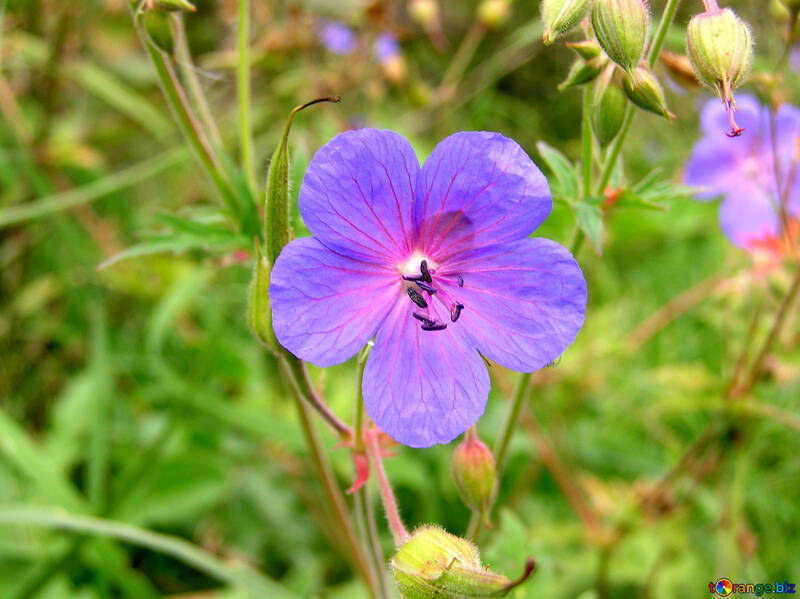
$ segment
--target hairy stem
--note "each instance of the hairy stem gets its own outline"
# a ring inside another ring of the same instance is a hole
[[[256,187],[253,153],[253,143],[250,119],[250,64],[249,31],[250,27],[249,8],[249,0],[239,0],[238,4],[237,59],[237,87],[239,120],[240,154],[243,169],[251,190],[255,191]]]
[[[292,386],[296,394],[319,414],[337,436],[343,439],[349,439],[353,436],[350,427],[342,421],[332,412],[323,399],[315,389],[312,383],[305,363],[294,356],[284,355],[279,359],[290,379]]]
[[[375,471],[379,489],[389,525],[395,544],[398,548],[408,541],[409,535],[401,519],[395,497],[389,481],[384,469],[382,459],[378,435],[371,436],[367,445],[371,463]]]

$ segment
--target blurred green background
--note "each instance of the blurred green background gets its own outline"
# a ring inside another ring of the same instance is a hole
[[[171,535],[197,545],[224,570],[248,564],[299,597],[366,598],[330,521],[285,380],[272,357],[251,337],[244,318],[253,236],[222,205],[175,125],[124,0],[3,0],[0,86],[0,598],[247,597],[247,592],[204,568],[131,538],[121,541],[30,524],[30,513],[93,514],[112,524]],[[800,580],[799,341],[797,306],[766,375],[750,397],[733,406],[721,400],[761,294],[769,311],[787,280],[776,275],[765,284],[752,284],[745,256],[722,238],[716,221],[717,205],[684,199],[670,201],[667,211],[611,211],[601,257],[587,243],[579,255],[590,289],[586,325],[559,365],[541,372],[512,443],[493,528],[479,537],[484,559],[494,570],[515,577],[529,554],[540,563],[533,580],[512,593],[513,598],[669,598],[708,595],[708,583],[720,577],[752,583]],[[580,152],[580,91],[557,91],[574,57],[560,42],[544,49],[537,1],[515,1],[507,21],[482,33],[475,51],[460,67],[457,50],[474,26],[477,2],[442,2],[440,31],[426,32],[404,2],[355,0],[253,2],[249,14],[256,198],[261,198],[268,162],[292,107],[322,95],[341,94],[342,104],[317,106],[297,115],[290,142],[293,197],[312,154],[335,133],[353,126],[379,126],[406,134],[423,159],[440,139],[458,130],[489,129],[516,139],[544,169],[535,144],[542,140],[575,160]],[[185,85],[201,89],[232,163],[238,159],[236,83],[237,1],[196,0],[197,13],[146,15],[153,42],[171,48],[171,31],[186,34],[172,64]],[[712,96],[706,91],[682,89],[658,66],[676,122],[639,112],[624,151],[624,176],[634,182],[656,168],[676,182],[698,133],[698,108]],[[449,476],[450,446],[424,450],[401,449],[385,463],[408,526],[434,522],[459,535],[470,517]],[[727,2],[751,23],[757,43],[756,73],[769,73],[781,54],[783,25],[767,2]],[[350,422],[355,396],[356,364],[311,372],[339,416]],[[638,503],[708,425],[721,429],[649,509],[639,510]],[[490,441],[500,426],[517,375],[492,365],[493,389],[479,432]],[[360,41],[350,57],[333,54],[321,44],[316,30],[322,19],[344,20]],[[548,446],[598,522],[596,530],[580,520],[557,478]],[[390,30],[399,38],[402,68],[380,66],[370,48],[376,34]],[[574,217],[559,203],[538,234],[568,244]],[[671,300],[697,284],[685,313],[647,329],[636,328]],[[351,456],[319,425],[342,488],[352,482]],[[665,48],[682,53],[686,23],[702,3],[684,1]],[[296,235],[307,235],[294,204]],[[387,558],[392,541],[379,518]],[[796,75],[788,89],[799,99]],[[665,3],[652,0],[656,16]]]

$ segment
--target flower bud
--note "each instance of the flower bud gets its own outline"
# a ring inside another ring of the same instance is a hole
[[[606,56],[600,56],[592,60],[586,61],[578,58],[571,67],[566,79],[562,83],[558,85],[558,90],[561,91],[576,86],[585,84],[597,78],[603,70],[608,62]]]
[[[545,30],[543,36],[544,45],[550,45],[560,35],[566,34],[575,27],[587,15],[593,0],[541,0],[541,12]]]
[[[638,107],[673,120],[676,116],[668,110],[663,89],[657,78],[643,62],[633,70],[630,76],[625,78],[623,82],[623,89],[630,100]]]
[[[608,145],[618,134],[622,126],[627,105],[627,101],[623,92],[617,84],[609,80],[604,81],[601,77],[600,82],[606,84],[597,86],[595,93],[592,118],[592,127],[596,138],[601,147]]]
[[[648,39],[650,19],[647,5],[645,0],[597,0],[592,11],[592,23],[596,37],[601,46],[610,59],[630,74],[643,58]]]
[[[662,51],[659,56],[660,61],[666,68],[671,79],[683,87],[690,89],[696,89],[701,85],[695,74],[690,60],[686,55],[674,53],[666,51]]]
[[[477,548],[470,542],[432,526],[423,526],[412,533],[411,537],[398,551],[390,562],[400,594],[407,599],[474,599],[503,596],[528,578],[535,567],[533,560],[528,560],[524,574],[516,582],[488,571],[482,566]]]
[[[601,55],[602,49],[595,40],[586,40],[579,42],[567,42],[565,45],[576,52],[580,57],[586,60],[591,60]]]
[[[248,292],[247,315],[247,323],[252,334],[263,344],[274,352],[279,352],[283,350],[274,335],[271,320],[271,311],[268,293],[271,267],[269,262],[263,254],[260,244],[256,241],[255,262]]]
[[[504,24],[510,15],[510,0],[483,0],[477,9],[477,16],[481,23],[491,28],[497,28]]]
[[[691,19],[687,28],[687,40],[688,54],[698,79],[718,93],[728,108],[732,130],[728,136],[739,136],[743,130],[737,126],[734,119],[735,105],[732,91],[743,81],[749,70],[752,60],[752,41],[749,28],[730,8],[713,10],[697,15]]]
[[[434,25],[438,22],[439,14],[439,8],[436,0],[411,0],[408,8],[411,18],[425,27],[429,27]]]
[[[476,434],[468,432],[463,440],[456,448],[452,456],[451,465],[451,471],[457,488],[466,505],[483,516],[488,523],[488,514],[494,502],[496,494],[496,465],[494,456],[488,446],[478,438]]]
[[[187,0],[149,0],[148,4],[149,8],[166,12],[176,11],[197,12],[197,7]]]

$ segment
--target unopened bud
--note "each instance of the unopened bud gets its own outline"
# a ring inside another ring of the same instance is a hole
[[[593,0],[541,0],[541,11],[544,28],[543,40],[545,45],[550,45],[559,36],[567,33],[577,26],[582,19],[587,15]]]
[[[565,45],[576,52],[580,57],[586,60],[591,60],[601,55],[602,49],[595,40],[586,40],[579,42],[567,42]]]
[[[668,110],[663,88],[653,73],[643,62],[633,70],[630,76],[625,78],[623,82],[623,89],[630,100],[638,107],[673,120],[676,116]]]
[[[248,292],[247,315],[247,323],[252,334],[263,344],[275,352],[280,351],[281,347],[277,341],[274,334],[271,321],[271,311],[268,293],[270,281],[270,263],[263,254],[260,244],[256,240],[255,253],[255,262]]]
[[[483,516],[488,524],[488,515],[496,496],[496,464],[495,459],[489,447],[472,432],[468,432],[463,440],[454,451],[451,462],[451,470],[457,488],[466,505]]]
[[[510,0],[483,0],[477,10],[477,16],[481,23],[490,28],[497,28],[504,24],[507,20],[510,14]]]
[[[695,74],[694,69],[689,58],[685,55],[666,51],[662,51],[659,56],[660,61],[666,68],[671,79],[683,87],[690,89],[696,89],[700,87],[700,83]]]
[[[528,560],[524,573],[519,579],[512,581],[506,577],[492,573],[482,566],[477,548],[468,541],[432,526],[423,526],[412,533],[411,537],[398,551],[390,562],[398,588],[405,599],[476,599],[503,596],[527,579],[533,571],[535,565],[532,559]]]
[[[433,26],[438,22],[439,14],[439,8],[436,0],[411,0],[408,9],[411,18],[425,27]]]
[[[562,83],[558,85],[558,90],[561,91],[576,86],[585,84],[592,81],[598,77],[608,63],[607,58],[603,55],[589,61],[578,59],[572,65],[566,79]]]
[[[643,58],[648,39],[650,19],[648,8],[645,0],[597,0],[592,11],[592,24],[598,41],[609,58],[630,74]]]
[[[187,0],[148,0],[148,8],[158,10],[165,12],[177,11],[196,12],[197,8],[192,3]]]
[[[740,85],[748,73],[752,60],[752,41],[749,27],[730,8],[713,10],[697,15],[691,19],[687,28],[687,40],[688,54],[699,80],[717,92],[727,107],[730,115],[731,131],[728,135],[732,137],[740,135],[744,130],[735,123],[734,114],[736,109],[733,90]]]
[[[619,85],[610,80],[610,75],[606,78],[604,73],[595,90],[592,119],[592,127],[596,138],[601,147],[605,147],[616,137],[622,126],[627,105],[627,101],[623,92]]]

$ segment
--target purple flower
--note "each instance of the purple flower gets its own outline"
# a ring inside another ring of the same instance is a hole
[[[375,56],[379,63],[384,64],[400,56],[401,54],[401,50],[398,42],[395,36],[390,33],[385,32],[378,35],[375,40],[373,48]]]
[[[357,43],[356,37],[354,33],[347,25],[340,21],[328,21],[321,24],[318,28],[318,34],[322,43],[330,52],[341,55],[348,55],[353,53],[356,47]]]
[[[795,44],[792,48],[790,52],[790,56],[789,61],[791,70],[796,73],[800,73],[800,44]]]
[[[272,269],[270,293],[276,335],[281,344],[298,357],[322,367],[340,363],[354,355],[374,336],[375,344],[366,363],[362,388],[368,414],[382,430],[401,443],[418,448],[451,441],[477,421],[484,410],[491,382],[482,356],[518,371],[536,371],[557,357],[572,343],[583,323],[586,303],[586,280],[570,252],[551,240],[527,237],[548,215],[553,205],[546,179],[517,143],[493,132],[461,132],[441,141],[422,168],[408,140],[391,131],[363,129],[339,134],[317,152],[309,166],[299,194],[300,213],[314,237],[294,240],[284,249]]]
[[[778,236],[780,232],[779,207],[780,195],[777,190],[788,190],[787,212],[791,217],[800,214],[800,176],[797,171],[800,153],[800,109],[784,103],[775,113],[775,147],[777,151],[779,176],[777,177],[769,110],[751,96],[743,95],[737,99],[738,119],[747,132],[742,138],[730,139],[721,133],[728,118],[726,107],[717,100],[709,101],[703,109],[701,120],[704,136],[695,146],[686,169],[685,182],[702,189],[697,199],[708,200],[720,195],[724,196],[719,215],[721,228],[732,243],[746,249],[751,248],[753,242],[768,236]],[[776,186],[776,179],[780,179],[780,187]]]

